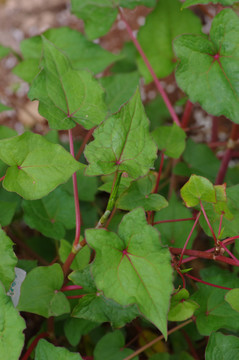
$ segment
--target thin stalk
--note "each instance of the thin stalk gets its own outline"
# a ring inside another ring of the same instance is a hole
[[[237,264],[238,267],[239,265],[239,260],[232,254],[230,250],[228,250],[226,246],[222,243],[221,244],[224,249],[229,255]]]
[[[75,160],[79,160],[79,159],[84,150],[86,145],[90,139],[95,129],[95,127],[93,127],[93,128],[89,130],[84,138],[84,139],[77,154],[75,158],[77,159]]]
[[[140,354],[157,343],[158,342],[165,338],[163,337],[165,336],[161,335],[160,336],[153,340],[147,344],[143,346],[132,354],[122,360],[130,360],[134,358],[136,356]],[[194,320],[190,319],[180,324],[168,331],[168,335],[169,335],[175,332],[184,327],[193,321]]]
[[[69,299],[79,299],[85,296],[85,294],[81,295],[75,295],[65,296]]]
[[[174,122],[179,126],[181,126],[180,122],[176,113],[168,97],[156,75],[148,59],[141,46],[134,35],[133,32],[124,16],[123,12],[121,8],[118,9],[118,10],[121,17],[123,21],[124,22],[129,35],[135,46],[141,56],[147,67],[152,76],[156,86],[165,103]]]
[[[201,201],[200,199],[200,203],[201,209],[202,211],[206,221],[211,232],[214,239],[215,244],[217,244],[217,240],[216,236],[214,232],[207,216],[205,210]]]
[[[189,218],[176,219],[168,220],[164,220],[158,221],[153,223],[153,225],[161,224],[162,223],[168,223],[179,222],[186,221],[195,220],[195,217],[193,217]]]
[[[220,216],[220,220],[218,232],[218,238],[220,235],[222,226],[223,214],[224,216],[223,212]]]
[[[115,206],[111,213],[106,223],[105,224],[104,228],[107,229],[110,223],[116,212],[117,208]]]
[[[193,106],[193,105],[190,100],[187,100],[187,101],[184,111],[181,122],[181,126],[183,129],[187,128],[189,123],[192,110]]]
[[[42,332],[44,333],[40,333],[33,341],[29,347],[26,352],[23,356],[21,360],[28,360],[28,359],[32,352],[36,347],[40,339],[44,338],[48,338],[49,336],[50,335],[46,332]]]
[[[186,286],[186,284],[185,279],[183,275],[179,269],[176,269],[176,270],[178,274],[181,278],[183,283],[183,288],[187,287]]]
[[[77,253],[80,249],[81,247],[79,243],[81,230],[81,218],[79,200],[77,182],[76,172],[72,175],[73,181],[74,198],[75,206],[76,226],[75,237],[71,252],[63,265],[63,271],[65,275],[66,276],[75,257]],[[72,129],[68,130],[70,146],[70,152],[73,157],[74,157],[74,144],[73,142]]]
[[[230,137],[227,144],[227,148],[225,152],[222,160],[221,165],[216,178],[215,184],[218,185],[223,183],[227,170],[229,162],[230,162],[234,147],[235,147],[235,143],[238,138],[239,132],[239,125],[237,124],[233,124],[232,127]]]
[[[79,290],[84,288],[82,286],[74,285],[69,285],[67,286],[63,286],[61,289],[62,292],[74,290]]]
[[[162,151],[161,155],[161,159],[159,168],[158,172],[155,186],[152,192],[153,194],[157,194],[158,192],[159,185],[161,177],[164,161],[164,152]],[[149,223],[153,224],[154,220],[154,211],[149,211],[148,214],[148,223]]]
[[[207,282],[193,276],[187,273],[185,273],[185,276],[191,279],[209,286],[218,288],[228,290],[232,290],[232,288],[228,288],[228,287],[221,286]]]
[[[3,181],[6,175],[5,175],[0,178],[0,182]]]
[[[189,241],[196,226],[198,222],[199,218],[201,214],[201,212],[199,212],[197,216],[190,232],[187,239],[186,240],[183,248],[181,254],[178,264],[179,268],[180,266],[181,265],[184,254],[185,251]]]

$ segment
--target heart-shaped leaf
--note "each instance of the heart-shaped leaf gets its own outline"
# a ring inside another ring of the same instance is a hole
[[[192,316],[197,308],[199,308],[199,305],[195,302],[190,299],[189,300],[189,295],[188,291],[184,288],[178,292],[174,295],[172,296],[171,301],[171,306],[168,315],[168,320],[171,321],[184,321]]]
[[[67,181],[71,175],[79,169],[84,167],[84,165],[78,162],[60,145],[50,143],[41,136],[30,132],[27,132],[22,135],[8,139],[0,140],[0,159],[5,163],[10,166],[7,170],[7,172],[3,182],[3,186],[6,190],[16,192],[21,196],[28,200],[38,199],[46,195],[53,190],[59,185]]]
[[[237,66],[238,64],[239,50],[238,46],[239,38],[239,20],[237,14],[231,9],[225,9],[218,14],[214,19],[211,27],[209,39],[204,36],[188,35],[183,35],[177,38],[174,42],[174,48],[179,61],[176,71],[176,79],[178,84],[189,96],[191,102],[199,102],[202,107],[209,113],[217,116],[224,115],[233,121],[239,123],[239,86]]]
[[[88,71],[84,71],[74,70],[67,56],[46,38],[42,37],[43,45],[43,55],[42,70],[34,80],[29,91],[28,95],[31,100],[39,100],[39,113],[48,120],[51,128],[58,129],[71,129],[78,123],[89,129],[100,123],[106,117],[106,106],[103,100],[103,90],[99,84]]]
[[[35,268],[28,273],[21,287],[21,293],[19,301],[17,308],[21,311],[25,311],[30,312],[41,315],[47,318],[53,316],[58,316],[70,312],[70,306],[68,301],[64,294],[60,290],[63,284],[64,279],[62,270],[59,264],[54,264],[50,266],[40,267]]]
[[[207,179],[203,177],[195,175],[192,175],[185,185],[181,188],[181,195],[186,204],[187,207],[193,207],[200,203],[200,201],[204,201],[214,203],[216,202],[216,193],[212,183]]]
[[[95,130],[93,136],[96,139],[86,146],[85,155],[90,165],[86,169],[86,175],[93,175],[110,174],[118,170],[126,172],[133,178],[145,175],[153,164],[156,157],[156,146],[150,136],[149,131],[149,123],[144,111],[138,89],[135,94],[127,104],[121,108],[119,112],[108,119]]]
[[[166,338],[167,336],[167,315],[169,304],[170,295],[172,291],[172,271],[170,263],[170,255],[168,249],[162,247],[159,240],[159,235],[157,231],[147,224],[143,210],[139,208],[124,216],[119,227],[118,235],[107,231],[103,229],[96,230],[92,229],[86,231],[86,239],[89,245],[95,249],[96,253],[96,257],[92,267],[92,273],[98,289],[103,291],[105,296],[113,299],[122,305],[137,304],[140,311],[143,315],[157,326]]]

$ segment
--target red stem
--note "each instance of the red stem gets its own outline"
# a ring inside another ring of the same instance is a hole
[[[199,212],[196,218],[192,228],[185,243],[183,248],[181,254],[178,264],[179,268],[182,262],[183,256],[189,241],[196,226],[198,222],[199,218],[201,214],[201,212]]]
[[[193,105],[190,100],[188,100],[185,107],[181,123],[181,127],[184,129],[188,127],[188,124],[190,120],[190,116],[192,111]]]
[[[40,333],[33,341],[29,347],[26,352],[23,356],[21,360],[28,360],[28,359],[30,355],[37,345],[40,339],[49,337],[49,334],[46,332],[42,332],[44,333]]]
[[[162,150],[161,157],[160,165],[159,169],[156,182],[154,189],[152,193],[155,194],[159,191],[158,190],[159,185],[162,172],[164,161],[164,153]]]
[[[181,126],[180,122],[176,113],[167,95],[159,81],[148,59],[141,46],[134,35],[133,32],[124,16],[123,12],[119,7],[119,12],[123,21],[125,24],[129,35],[135,46],[145,63],[148,69],[152,76],[156,86],[164,101],[167,107],[174,122],[179,126]]]
[[[239,260],[232,254],[230,250],[228,250],[226,246],[222,243],[221,244],[222,246],[229,255],[237,264],[238,267],[239,265]]]
[[[82,286],[74,285],[70,285],[68,286],[63,286],[61,289],[62,292],[74,290],[79,290],[84,288]]]
[[[169,220],[164,220],[158,221],[153,223],[153,225],[155,225],[163,223],[179,222],[184,221],[195,220],[195,217],[190,217],[192,218],[175,219]]]
[[[183,283],[183,288],[187,287],[186,286],[186,284],[185,279],[183,275],[179,269],[176,269],[177,272],[181,278]]]
[[[80,157],[83,152],[86,145],[90,139],[96,127],[93,127],[93,128],[89,130],[84,138],[84,139],[77,154],[75,158],[77,159],[75,160],[79,160]]]
[[[232,290],[232,288],[230,288],[226,287],[213,284],[202,280],[191,275],[187,273],[186,272],[185,276],[194,280],[198,282],[202,283],[206,285],[210,285],[209,286],[218,288],[228,290]]]
[[[77,295],[65,296],[69,299],[79,299],[85,296],[85,294],[81,295]]]
[[[224,215],[223,212],[220,216],[220,220],[218,232],[218,238],[220,236],[222,224],[223,216]]]
[[[4,176],[0,178],[0,182],[3,181],[6,175],[4,175]]]
[[[217,244],[217,240],[216,236],[214,232],[207,216],[205,210],[201,201],[200,199],[200,203],[201,209],[202,211],[206,221],[211,232],[214,239],[215,244]]]

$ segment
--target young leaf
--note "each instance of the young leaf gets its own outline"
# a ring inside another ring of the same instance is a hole
[[[183,247],[187,237],[191,230],[194,222],[193,220],[188,221],[164,223],[156,225],[156,229],[157,228],[161,235],[162,243],[165,245],[176,247]],[[168,220],[173,220],[187,218],[192,218],[192,214],[190,210],[185,207],[182,202],[178,200],[174,192],[169,201],[169,205],[167,208],[163,209],[155,214],[154,222]],[[189,241],[188,248],[191,248],[192,243],[196,236],[196,231],[194,231]]]
[[[238,2],[238,0],[185,0],[185,1],[182,5],[182,9],[187,8],[187,7],[199,4],[206,4],[211,3],[216,4],[220,4],[224,6],[229,6],[235,3],[236,2]]]
[[[94,359],[97,360],[113,360],[111,359],[118,360],[123,360],[134,352],[133,350],[125,348],[125,342],[124,337],[121,331],[117,330],[112,333],[108,333],[102,338],[100,340],[97,344],[94,350]],[[132,360],[138,360],[138,356],[134,356]]]
[[[233,289],[228,292],[225,297],[225,300],[230,304],[232,308],[238,312],[239,312],[239,305],[238,301],[239,289],[237,288],[238,289]]]
[[[47,237],[55,239],[60,240],[65,236],[66,229],[73,229],[75,226],[75,213],[74,198],[65,191],[64,191],[62,187],[59,187],[45,197],[39,200],[29,201],[24,200],[22,204],[24,212],[24,220],[28,226],[32,228],[37,230]]]
[[[133,178],[145,175],[153,164],[156,157],[156,146],[150,136],[149,131],[149,123],[144,111],[138,89],[135,94],[127,104],[121,108],[120,112],[109,118],[94,131],[95,140],[88,144],[84,153],[90,165],[86,169],[86,175],[93,175],[110,174],[116,171],[125,171]]]
[[[30,200],[38,199],[46,195],[62,183],[66,182],[73,173],[84,166],[75,160],[64,148],[59,145],[53,144],[44,139],[42,136],[28,132],[27,132],[22,135],[8,139],[0,140],[0,159],[9,166],[3,182],[3,187],[7,190],[17,192],[20,196]]]
[[[159,150],[163,150],[167,156],[174,158],[179,158],[183,152],[185,148],[185,141],[186,135],[184,131],[178,126],[175,123],[171,126],[162,126],[157,128],[153,131],[152,136],[156,143],[159,149]]]
[[[67,348],[59,347],[55,347],[54,345],[43,339],[41,339],[38,343],[37,347],[36,348],[35,360],[82,360],[82,358],[79,353],[73,353],[66,349]]]
[[[78,17],[84,20],[85,31],[89,39],[94,39],[100,37],[104,35],[109,31],[115,20],[117,15],[117,6],[127,7],[131,9],[138,5],[143,5],[151,7],[155,5],[155,0],[135,0],[131,1],[121,0],[82,0],[71,0],[72,12]]]
[[[55,46],[63,51],[69,58],[74,69],[81,70],[87,69],[95,74],[99,73],[102,71],[113,62],[121,59],[122,55],[116,55],[104,49],[99,45],[87,40],[83,34],[68,27],[50,29],[43,33],[44,37],[56,45]],[[42,40],[40,36],[36,36],[31,38],[23,40],[20,45],[24,60],[15,67],[13,71],[14,73],[26,81],[31,82],[38,73],[39,71],[39,65],[42,54]]]
[[[127,102],[130,97],[134,94],[139,84],[139,76],[138,72],[134,72],[130,73],[122,74],[118,74],[111,76],[103,77],[99,80],[106,91],[106,96],[105,100],[110,112],[113,113],[117,112],[122,105]]]
[[[235,359],[238,357],[239,349],[239,338],[235,336],[222,334],[222,333],[217,332],[210,335],[205,354],[205,360],[228,360]]]
[[[171,301],[171,306],[168,315],[168,320],[171,321],[184,321],[192,316],[197,308],[199,308],[199,305],[195,302],[190,299],[189,298],[189,294],[187,290],[183,288],[179,292],[172,296]]]
[[[191,299],[197,302],[201,306],[195,311],[196,323],[199,333],[206,336],[210,335],[211,332],[223,328],[229,330],[239,332],[239,314],[226,302],[224,298],[227,292],[226,290],[209,286],[204,284],[198,283],[197,286],[199,290],[192,295]],[[239,280],[235,273],[232,273],[215,266],[214,267],[204,268],[201,272],[201,278],[205,281],[221,286],[224,286],[232,288],[239,287]]]
[[[21,311],[25,311],[34,313],[48,318],[52,316],[58,316],[70,312],[70,306],[68,301],[64,294],[60,290],[63,284],[64,279],[62,270],[59,264],[54,264],[50,266],[40,267],[35,268],[28,273],[23,283],[22,283],[20,299],[17,308]]]
[[[14,307],[10,297],[6,295],[5,291],[3,287],[0,282],[0,320],[1,318],[0,327],[0,352],[2,359],[18,360],[21,354],[22,349],[24,345],[24,338],[23,331],[25,328],[25,323],[23,319],[19,314],[19,313]]]
[[[1,256],[0,269],[0,281],[3,285],[4,286],[6,291],[8,291],[11,285],[11,284],[15,278],[15,270],[14,270],[17,263],[17,258],[14,252],[13,251],[13,243],[9,237],[6,234],[0,227],[0,252]]]
[[[189,96],[191,102],[199,102],[202,107],[209,113],[217,116],[224,115],[233,121],[239,123],[239,91],[237,65],[239,53],[238,45],[239,37],[239,20],[237,14],[231,9],[225,9],[218,14],[214,19],[211,28],[209,40],[205,36],[187,35],[183,35],[177,38],[174,42],[174,46],[176,54],[180,61],[176,70],[176,79],[178,84]]]
[[[177,0],[160,0],[152,12],[147,16],[145,25],[141,27],[138,33],[138,39],[147,57],[157,76],[161,78],[168,76],[173,70],[175,66],[175,62],[172,44],[173,39],[180,34],[189,33],[201,33],[201,24],[199,18],[189,10],[181,11],[181,3]],[[138,58],[138,63],[139,69],[147,84],[152,81],[152,77],[143,60],[139,55]]]
[[[86,239],[89,245],[95,249],[96,253],[96,257],[92,267],[92,272],[98,289],[103,291],[105,296],[113,299],[123,305],[127,305],[136,303],[141,313],[158,327],[165,337],[167,336],[167,314],[170,295],[172,291],[172,271],[170,263],[170,258],[168,249],[164,248],[160,245],[158,232],[147,224],[143,210],[139,208],[125,215],[119,227],[118,235],[107,231],[103,229],[97,230],[90,229],[86,231]]]
[[[136,305],[123,306],[112,300],[105,297],[102,292],[98,291],[92,278],[90,272],[90,265],[82,271],[75,271],[69,275],[69,279],[73,281],[74,283],[83,287],[82,292],[85,294],[83,298],[80,299],[78,305],[73,309],[72,316],[82,319],[88,320],[99,323],[110,322],[111,326],[118,328],[124,326],[125,324],[130,322],[139,315],[139,313]]]
[[[43,45],[43,59],[42,66],[43,68],[39,74],[34,80],[29,91],[28,95],[31,100],[39,100],[39,113],[48,120],[51,128],[58,129],[71,129],[78,123],[89,129],[100,123],[106,117],[106,106],[103,100],[103,89],[88,71],[83,71],[74,70],[67,56],[46,38],[42,37]]]
[[[116,207],[123,210],[132,210],[138,207],[143,207],[145,211],[158,211],[168,206],[167,200],[162,196],[158,194],[152,194],[151,192],[155,184],[155,176],[151,175],[132,182],[128,189],[125,190],[120,196],[116,203]]]
[[[204,201],[214,203],[216,202],[216,195],[215,190],[211,182],[207,179],[203,177],[195,175],[192,175],[188,181],[181,189],[181,195],[186,204],[187,207],[193,207],[197,205],[200,201]]]

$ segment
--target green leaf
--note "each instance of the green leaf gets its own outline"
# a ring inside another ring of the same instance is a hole
[[[102,71],[113,62],[120,59],[123,56],[114,54],[105,50],[99,45],[87,40],[80,32],[67,27],[60,27],[62,28],[50,29],[43,33],[44,37],[56,45],[55,46],[63,51],[69,58],[74,69],[81,70],[87,69],[96,74]],[[31,38],[23,40],[20,45],[24,60],[15,67],[13,71],[14,73],[26,81],[31,82],[38,73],[40,69],[39,68],[42,52],[42,40],[40,36],[36,36]]]
[[[94,131],[94,141],[87,145],[84,153],[89,163],[86,173],[88,175],[93,175],[110,174],[116,171],[125,171],[133,178],[145,175],[153,164],[156,157],[156,147],[149,133],[149,123],[144,111],[138,89],[135,94],[127,104],[121,108],[120,112],[109,118]]]
[[[25,323],[23,319],[18,312],[14,307],[10,297],[6,295],[5,291],[3,287],[0,282],[0,352],[2,359],[18,360],[21,354],[22,349],[24,345],[24,338],[23,331],[25,328]]]
[[[131,72],[133,73],[118,74],[101,78],[100,81],[102,85],[106,91],[106,95],[105,102],[108,107],[110,112],[113,113],[117,112],[122,105],[127,102],[130,97],[134,94],[139,84],[139,74],[136,72]]]
[[[9,127],[1,125],[0,128],[0,139],[3,139],[11,137],[18,135],[17,131]]]
[[[117,328],[123,326],[127,323],[131,322],[135,317],[140,316],[136,305],[123,306],[112,300],[105,297],[102,292],[98,291],[92,278],[90,272],[90,268],[89,266],[82,271],[75,271],[69,275],[69,279],[73,281],[74,283],[83,287],[82,292],[87,295],[80,299],[78,305],[73,309],[72,316],[79,318],[88,320],[99,323],[110,322],[112,326]]]
[[[210,3],[215,4],[220,4],[224,6],[229,6],[235,3],[236,2],[238,2],[238,0],[186,0],[182,5],[182,9],[187,8],[187,7],[199,4],[206,4]]]
[[[0,188],[0,223],[2,227],[9,225],[12,221],[14,215],[19,205],[21,199],[17,194],[8,192],[1,187]]]
[[[239,349],[239,338],[235,336],[229,335],[225,335],[221,333],[217,332],[218,333],[213,333],[210,335],[205,354],[205,359],[208,360],[228,360],[235,359],[238,357]]]
[[[166,120],[170,118],[170,115],[168,110],[161,96],[157,96],[155,99],[149,102],[145,105],[145,110],[147,115],[150,120],[150,129],[153,130],[157,127],[164,124]]]
[[[216,201],[216,195],[215,190],[211,182],[207,179],[203,177],[195,175],[192,175],[185,185],[182,187],[180,192],[182,197],[185,202],[187,207],[193,207],[200,203],[200,201],[203,201],[215,203]]]
[[[122,59],[116,62],[111,68],[111,72],[114,73],[121,73],[119,74],[126,73],[130,73],[136,71],[137,69],[136,59],[137,51],[133,43],[128,41],[123,44],[123,47],[119,55],[121,55]]]
[[[67,348],[59,347],[55,347],[54,345],[43,339],[41,339],[38,343],[36,348],[35,359],[36,360],[82,360],[82,357],[78,354],[80,353],[73,353],[66,349]]]
[[[179,63],[176,72],[176,79],[178,84],[187,95],[192,103],[198,102],[207,112],[216,116],[224,115],[228,118],[237,123],[239,122],[239,91],[237,67],[239,52],[238,46],[239,36],[239,20],[237,15],[232,9],[225,9],[218,14],[214,19],[211,28],[209,40],[205,36],[183,35],[174,41],[174,46],[176,54],[179,59]]]
[[[124,337],[121,331],[117,330],[112,333],[108,333],[102,338],[100,340],[97,344],[94,350],[94,359],[97,360],[122,360],[126,357],[134,353],[134,351],[130,349],[128,349],[124,347],[125,343]],[[134,357],[133,356],[133,360],[138,360],[138,356]]]
[[[127,189],[122,193],[117,201],[116,206],[117,208],[125,210],[132,210],[137,207],[143,207],[145,211],[158,211],[168,206],[167,200],[162,196],[158,194],[153,194],[151,193],[155,184],[155,177],[152,173],[151,176],[147,176],[131,183],[128,189]]]
[[[12,110],[13,109],[1,103],[0,104],[0,113],[4,111]]]
[[[189,33],[201,33],[201,24],[199,18],[189,10],[181,11],[181,2],[177,0],[160,0],[153,11],[147,16],[145,25],[141,27],[138,33],[138,39],[147,57],[157,76],[157,77],[162,78],[168,76],[173,70],[175,66],[175,62],[172,44],[173,39],[180,34]],[[146,83],[152,82],[152,77],[144,62],[140,56],[138,56],[138,65],[141,73],[145,79]]]
[[[55,239],[60,240],[65,236],[66,229],[73,229],[75,226],[75,213],[74,198],[65,191],[64,191],[61,186],[40,200],[28,201],[24,200],[22,204],[24,212],[24,220],[28,226],[32,228],[37,230],[47,237]]]
[[[19,301],[17,308],[21,311],[25,311],[37,314],[48,318],[52,316],[58,316],[70,312],[70,306],[68,301],[64,294],[60,290],[63,284],[64,279],[62,270],[59,264],[54,264],[50,266],[38,267],[29,272],[26,277],[21,287],[21,293]]]
[[[189,221],[163,223],[156,226],[161,235],[161,240],[164,245],[175,247],[183,247],[187,237],[191,230],[194,222],[193,219]],[[169,205],[167,208],[163,209],[155,214],[155,222],[160,221],[169,220],[173,220],[187,218],[191,218],[192,214],[189,209],[186,208],[181,201],[178,200],[176,194],[175,196],[174,192],[169,201]],[[188,248],[191,248],[192,243],[196,236],[197,233],[195,229],[192,235],[188,244]]]
[[[167,156],[174,158],[179,158],[183,152],[185,148],[185,141],[186,135],[184,131],[178,126],[175,123],[171,126],[162,126],[155,129],[152,134],[153,138],[158,146],[159,150],[163,150]]]
[[[88,246],[84,246],[77,254],[70,267],[73,270],[81,270],[83,269],[89,264],[91,252],[89,247]],[[59,252],[60,260],[61,260],[63,264],[66,260],[72,249],[72,245],[67,241],[61,238]],[[80,239],[83,240],[83,238]]]
[[[13,251],[13,243],[9,237],[6,234],[0,227],[0,252],[1,256],[0,269],[0,281],[3,285],[4,286],[6,291],[8,291],[11,285],[11,284],[15,278],[15,270],[14,270],[17,263],[17,258],[14,252]]]
[[[209,286],[201,283],[196,283],[199,290],[192,295],[191,299],[197,302],[201,306],[195,313],[196,319],[196,323],[199,333],[207,337],[212,331],[216,331],[221,328],[238,332],[239,330],[239,314],[234,310],[231,307],[225,300],[226,290]],[[202,280],[221,286],[225,286],[231,288],[239,287],[239,280],[236,274],[215,266],[201,270],[201,276]]]
[[[64,148],[59,145],[53,144],[44,139],[42,136],[28,132],[22,134],[22,135],[0,141],[0,159],[5,163],[10,166],[7,170],[7,172],[3,182],[3,187],[7,190],[17,192],[20,196],[30,200],[38,199],[46,195],[62,183],[66,182],[73,173],[84,166],[75,160]]]
[[[158,327],[165,337],[167,336],[167,314],[170,295],[172,291],[172,271],[170,263],[170,257],[168,249],[162,247],[159,241],[159,235],[157,231],[147,224],[143,210],[139,208],[124,216],[119,227],[118,235],[107,231],[103,229],[97,230],[92,229],[86,231],[86,239],[89,245],[95,249],[96,253],[96,257],[92,266],[92,273],[98,289],[103,291],[105,296],[113,299],[122,305],[137,304],[141,313]]]
[[[85,30],[86,34],[89,39],[94,39],[100,37],[104,35],[109,31],[115,20],[118,12],[117,10],[117,6],[127,7],[131,9],[138,5],[143,5],[151,7],[155,5],[155,0],[135,0],[131,1],[119,0],[80,0],[71,0],[71,4],[72,12],[78,17],[84,20]]]
[[[72,318],[68,318],[64,324],[64,332],[67,339],[72,346],[76,346],[79,342],[81,338],[82,335],[85,335],[89,333],[92,329],[96,328],[99,324],[83,319]]]
[[[233,289],[228,292],[225,297],[225,300],[230,304],[232,308],[238,312],[239,312],[239,305],[238,301],[239,289],[237,288],[238,289]]]
[[[168,315],[168,320],[171,321],[184,321],[192,316],[197,308],[199,308],[199,305],[195,302],[190,299],[189,298],[189,294],[187,290],[186,289],[182,289],[174,295],[172,296],[171,301],[171,306]]]
[[[0,44],[0,59],[4,58],[5,56],[9,55],[9,54],[11,51],[12,50],[8,47],[6,47]]]
[[[51,128],[63,130],[73,128],[78,123],[89,129],[100,123],[105,118],[106,112],[106,106],[103,100],[103,89],[88,71],[84,71],[74,70],[67,56],[46,38],[42,37],[43,43],[43,59],[42,66],[43,68],[39,74],[34,80],[29,91],[28,95],[31,100],[39,100],[39,113],[47,119]]]

